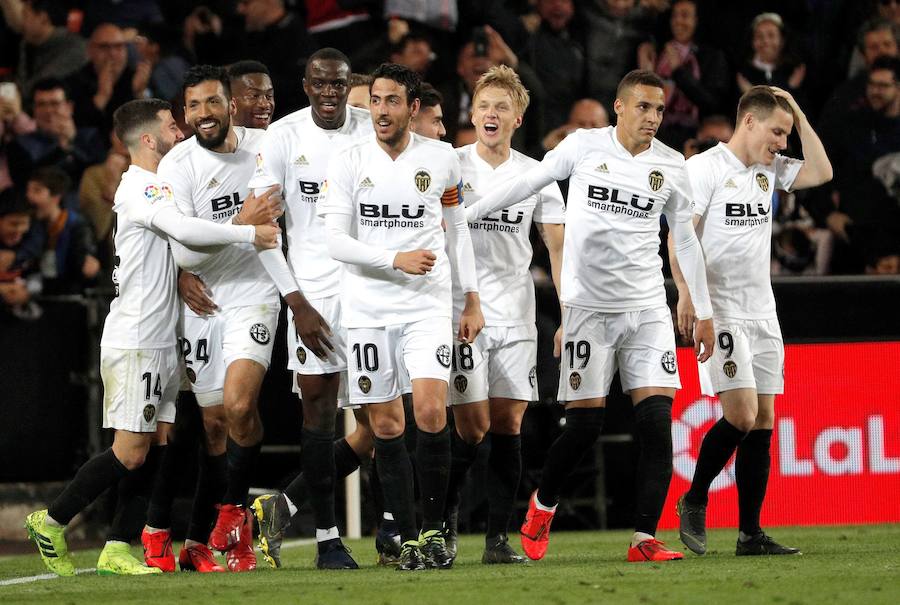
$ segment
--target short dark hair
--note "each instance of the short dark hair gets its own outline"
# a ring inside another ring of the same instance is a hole
[[[70,99],[69,91],[67,85],[62,79],[54,77],[47,77],[36,81],[32,88],[32,98],[37,91],[46,92],[58,89],[62,89],[67,100]]]
[[[349,80],[349,87],[354,88],[360,86],[365,86],[369,87],[374,79],[369,74],[351,73]]]
[[[880,70],[887,70],[893,72],[895,82],[900,81],[900,59],[894,57],[882,56],[878,56],[869,68],[869,73]]]
[[[864,50],[865,44],[865,37],[870,33],[885,30],[889,30],[897,41],[900,36],[900,28],[891,21],[880,17],[875,17],[865,22],[861,27],[857,39],[857,44],[860,51]]]
[[[664,82],[658,75],[651,71],[637,69],[627,73],[618,84],[616,92],[616,98],[623,98],[627,91],[635,86],[642,85],[664,89]]]
[[[329,47],[324,47],[314,52],[307,60],[305,73],[313,61],[322,60],[328,60],[337,61],[346,64],[349,71],[352,71],[350,59],[341,51],[335,48]]]
[[[226,97],[229,101],[231,98],[231,90],[228,72],[223,67],[204,64],[191,66],[185,73],[182,88],[182,97],[186,98],[186,90],[207,81],[217,81],[221,83]]]
[[[68,3],[61,2],[58,0],[25,0],[34,13],[46,13],[51,23],[55,26],[62,26],[66,24],[68,17]]]
[[[158,112],[166,110],[171,111],[171,103],[159,99],[151,98],[128,101],[115,110],[113,117],[114,130],[117,137],[128,147],[135,145],[137,141],[136,137],[140,134],[140,129],[145,128],[148,124],[159,121]]]
[[[420,86],[419,96],[420,102],[422,108],[435,107],[443,103],[443,97],[441,93],[430,84],[424,81]]]
[[[256,60],[242,60],[231,64],[227,69],[227,74],[230,80],[232,81],[236,80],[245,75],[252,74],[260,74],[271,75],[266,65]]]
[[[391,53],[402,53],[408,44],[415,42],[426,42],[429,46],[433,47],[433,44],[430,38],[426,35],[420,32],[413,31],[406,34],[395,44],[391,48]]]
[[[758,119],[763,120],[767,118],[776,108],[780,108],[793,116],[793,111],[789,103],[785,98],[775,95],[769,86],[763,85],[757,85],[750,88],[742,95],[738,103],[736,124],[740,124],[743,117],[748,113],[753,113]]]
[[[66,172],[59,167],[52,165],[38,167],[32,171],[28,178],[29,182],[35,182],[39,183],[47,188],[53,196],[62,196],[68,192],[72,185],[72,181]]]
[[[404,86],[407,96],[407,102],[410,106],[416,98],[420,98],[421,78],[417,73],[405,66],[392,63],[383,63],[373,71],[372,76],[373,82],[380,78],[392,80],[400,85]],[[372,85],[370,83],[370,94]]]
[[[17,214],[31,214],[31,208],[24,196],[12,186],[0,191],[0,218],[10,215]]]

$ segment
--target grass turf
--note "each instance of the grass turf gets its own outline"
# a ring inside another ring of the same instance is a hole
[[[403,573],[374,566],[373,539],[347,542],[364,569],[350,572],[318,571],[313,568],[314,546],[306,545],[283,551],[284,569],[270,571],[260,557],[260,570],[246,574],[174,574],[145,577],[101,577],[91,574],[0,587],[0,603],[142,603],[201,602],[219,605],[257,603],[427,604],[532,603],[548,605],[560,603],[795,603],[900,603],[900,525],[800,528],[779,528],[770,532],[778,541],[803,548],[802,557],[734,557],[735,530],[711,531],[709,553],[701,558],[688,553],[681,562],[629,564],[624,561],[629,531],[557,533],[544,560],[524,566],[484,566],[479,562],[484,541],[478,536],[461,537],[460,556],[452,570]],[[0,557],[0,581],[47,573],[36,552],[31,556]],[[94,567],[99,551],[74,552],[76,568]],[[661,539],[681,546],[673,532],[662,532]]]

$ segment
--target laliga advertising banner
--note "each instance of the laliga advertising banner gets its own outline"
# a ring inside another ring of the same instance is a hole
[[[776,398],[776,415],[769,485],[762,513],[762,527],[789,525],[847,524],[900,522],[900,342],[842,343],[786,346],[785,393]],[[683,389],[677,393],[673,408],[674,474],[660,528],[678,528],[674,503],[689,487],[702,437],[722,413],[717,399],[700,395],[697,366],[690,349],[679,349],[678,359]],[[738,519],[733,458],[711,486],[707,523],[711,527],[737,527]]]

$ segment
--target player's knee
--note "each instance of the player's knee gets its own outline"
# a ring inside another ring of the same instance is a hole
[[[756,416],[750,411],[743,411],[745,412],[733,414],[731,418],[727,418],[728,422],[735,428],[741,432],[746,433],[753,429],[756,422]]]
[[[446,407],[439,405],[431,405],[427,406],[423,405],[415,410],[415,418],[418,428],[426,432],[436,433],[444,429],[447,423],[447,416]]]
[[[405,424],[402,418],[397,418],[388,416],[371,419],[371,425],[375,436],[381,439],[390,439],[398,437],[404,434]]]
[[[210,451],[218,451],[224,446],[227,435],[227,424],[225,416],[212,416],[208,417],[204,417],[203,422],[207,446]]]
[[[492,409],[489,425],[490,431],[493,433],[507,435],[516,435],[521,433],[522,414],[516,413],[511,413],[512,410],[496,413]]]
[[[248,397],[237,397],[225,400],[225,413],[229,426],[233,426],[250,421],[256,415],[256,405],[254,401]]]
[[[463,426],[462,424],[457,424],[456,429],[463,441],[472,445],[477,445],[482,441],[490,426],[489,422],[479,423],[478,421],[473,423],[467,423]]]
[[[772,429],[774,426],[774,410],[760,408],[749,430]]]
[[[143,465],[148,451],[147,447],[130,447],[115,454],[120,463],[130,471],[136,470]]]

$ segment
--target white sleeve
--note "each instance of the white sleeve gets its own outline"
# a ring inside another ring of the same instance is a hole
[[[526,173],[523,178],[519,177],[509,178],[497,185],[495,189],[474,204],[466,207],[465,214],[467,222],[474,222],[496,211],[513,205],[526,199],[544,188],[555,180],[545,169],[542,163]]]
[[[804,160],[800,160],[776,154],[774,165],[775,179],[776,180],[774,188],[790,191],[798,174],[804,164]]]
[[[463,293],[478,292],[478,286],[473,247],[464,210],[461,205],[443,205],[442,212],[446,225],[447,249],[451,266],[453,279],[459,284]]]
[[[283,150],[282,137],[278,136],[278,132],[268,129],[263,136],[256,160],[256,167],[247,187],[253,190],[257,196],[273,185],[279,185],[284,186],[287,159]]]
[[[346,213],[330,212],[324,215],[327,246],[330,256],[336,260],[346,263],[388,270],[393,269],[393,264],[397,251],[387,250],[360,241],[350,236],[350,229],[352,222],[352,216]]]
[[[559,186],[557,182],[552,182],[541,190],[537,195],[537,203],[533,215],[533,221],[537,223],[550,224],[565,224],[565,204]]]
[[[197,216],[192,198],[192,190],[188,174],[189,166],[176,163],[173,158],[171,161],[165,161],[171,158],[165,158],[160,163],[158,170],[158,176],[163,185],[170,187],[172,193],[174,197],[174,202],[180,213],[185,216],[192,217]]]
[[[281,235],[278,238],[278,244],[274,249],[258,250],[258,258],[275,284],[282,297],[285,297],[293,292],[300,291],[295,278],[285,258],[281,248]]]
[[[172,205],[167,204],[149,217],[149,226],[157,228],[184,245],[193,246],[210,246],[237,243],[253,243],[255,239],[255,227],[226,224],[219,224],[199,218],[185,216],[176,210]]]
[[[708,207],[710,202],[715,192],[715,176],[708,163],[702,155],[698,155],[688,159],[685,163],[685,171],[687,176],[689,189],[692,192],[691,199],[693,203],[693,214],[704,216]]]
[[[707,282],[705,262],[702,249],[693,227],[693,211],[692,194],[683,169],[675,181],[673,191],[666,203],[663,210],[668,222],[673,238],[676,256],[690,293],[698,319],[708,319],[712,317],[712,309]]]
[[[353,197],[353,187],[355,182],[351,162],[348,161],[348,151],[336,155],[329,163],[326,180],[322,187],[316,207],[318,217],[324,217],[328,214],[335,213],[353,216],[354,212]]]

